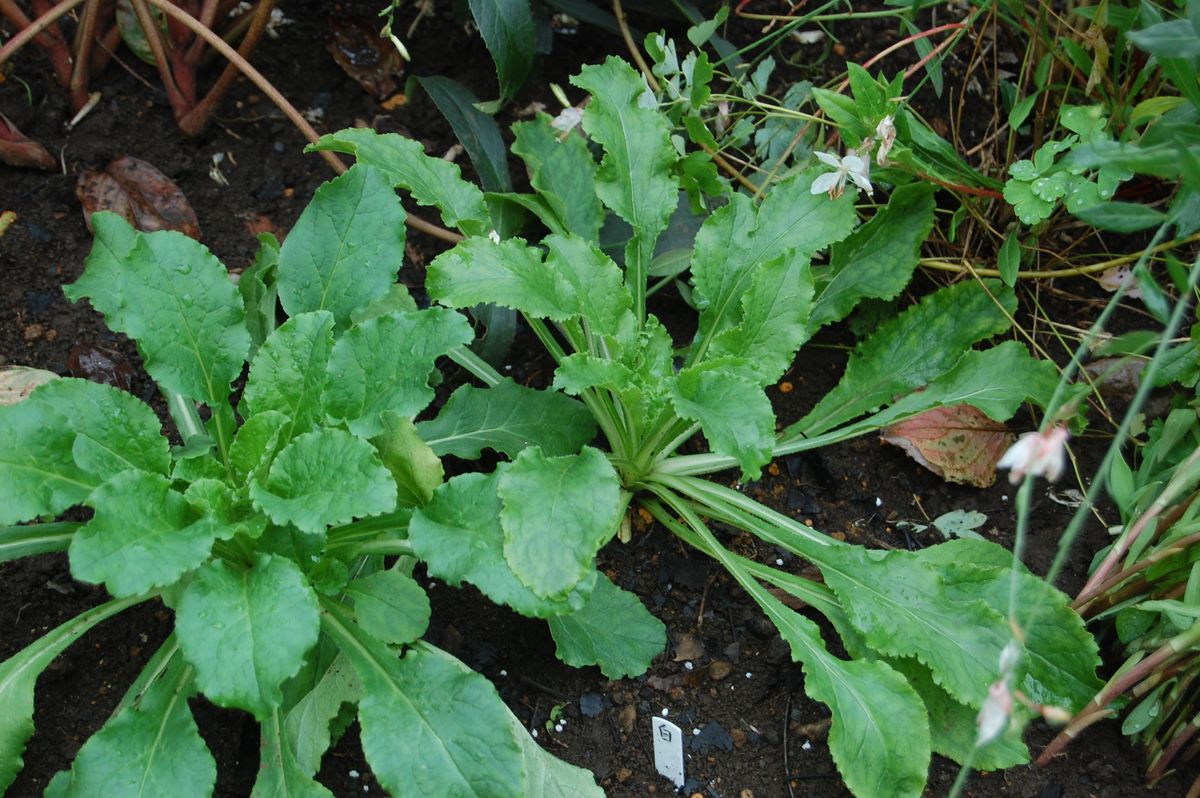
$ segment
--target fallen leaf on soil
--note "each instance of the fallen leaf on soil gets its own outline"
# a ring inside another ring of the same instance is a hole
[[[256,214],[251,212],[244,216],[246,229],[252,237],[257,237],[259,234],[264,232],[273,234],[281,244],[285,238],[286,232],[278,226],[267,216],[263,214]]]
[[[386,97],[396,90],[395,76],[402,73],[405,63],[393,44],[379,36],[373,24],[357,17],[340,17],[329,20],[333,38],[326,47],[340,67],[369,93],[378,98]]]
[[[1123,285],[1128,286],[1124,296],[1134,299],[1142,298],[1141,292],[1137,287],[1130,267],[1122,265],[1109,268],[1100,275],[1098,282],[1103,289],[1109,292],[1114,292]]]
[[[666,677],[660,677],[656,675],[647,676],[646,682],[649,686],[656,690],[663,692],[669,692],[683,682],[681,675],[674,675]]]
[[[130,390],[133,373],[132,366],[119,351],[83,340],[71,349],[68,355],[68,368],[72,376],[112,386],[124,391]]]
[[[25,399],[36,387],[59,377],[53,372],[25,366],[8,366],[0,369],[0,405],[13,405]]]
[[[195,213],[177,185],[151,164],[129,156],[122,156],[109,163],[103,171],[88,169],[81,174],[76,187],[76,193],[83,206],[85,221],[91,231],[91,215],[98,211],[110,211],[122,216],[132,225],[141,231],[176,230],[199,241],[200,231]]]
[[[704,647],[701,641],[693,635],[689,634],[683,634],[676,645],[674,661],[680,662],[700,659],[704,654]]]
[[[970,405],[954,405],[932,409],[886,428],[880,436],[883,441],[898,446],[919,463],[948,481],[980,487],[988,487],[994,483],[996,476],[995,467],[1003,452],[1012,444],[1014,437],[1003,425],[990,419],[980,411]]]
[[[15,167],[32,167],[54,172],[58,167],[58,163],[44,146],[25,137],[6,116],[0,113],[0,161]]]
[[[1131,401],[1140,385],[1141,375],[1148,361],[1140,358],[1124,357],[1108,357],[1097,359],[1086,364],[1082,367],[1097,384],[1102,394],[1107,398],[1127,402]]]
[[[808,603],[788,592],[778,588],[768,586],[767,590],[776,598],[791,609],[799,611],[809,607]]]

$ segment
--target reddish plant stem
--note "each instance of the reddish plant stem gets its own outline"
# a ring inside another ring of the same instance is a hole
[[[49,55],[57,79],[62,86],[69,86],[71,73],[71,60],[70,51],[56,25],[57,20],[72,9],[81,4],[85,0],[65,0],[37,15],[32,21],[18,8],[13,0],[0,0],[0,10],[20,31],[0,48],[0,64],[7,62],[13,54],[31,40],[36,39]]]
[[[1200,532],[1175,541],[1169,546],[1139,561],[1131,567],[1113,575],[1097,586],[1094,597],[1082,601],[1078,599],[1072,604],[1072,608],[1083,615],[1103,597],[1127,579],[1163,560],[1200,542]],[[1189,498],[1189,503],[1194,497]]]
[[[130,0],[134,10],[155,60],[158,72],[174,116],[177,120],[183,116],[192,105],[188,98],[184,96],[176,82],[171,67],[171,58],[167,51],[158,27],[144,0]]]
[[[94,45],[97,20],[100,9],[100,0],[87,0],[84,6],[75,42],[75,53],[74,64],[68,88],[73,108],[77,112],[86,104],[91,53]]]

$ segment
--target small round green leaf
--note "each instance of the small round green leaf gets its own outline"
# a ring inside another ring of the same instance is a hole
[[[389,570],[374,573],[361,579],[354,580],[346,589],[347,595],[353,600],[356,619],[363,629],[381,641],[390,644],[408,644],[424,634],[430,620],[430,603],[425,591],[409,576],[398,571]]]

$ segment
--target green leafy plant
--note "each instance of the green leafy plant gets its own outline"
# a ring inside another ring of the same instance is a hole
[[[422,638],[430,617],[429,598],[412,575],[417,545],[449,581],[469,577],[491,595],[528,615],[548,618],[563,660],[598,665],[613,678],[642,671],[666,643],[662,624],[594,568],[594,552],[618,513],[618,476],[599,451],[583,446],[596,432],[585,408],[573,399],[495,378],[484,395],[470,386],[455,391],[438,419],[413,424],[435,395],[429,383],[439,357],[448,354],[473,364],[470,324],[453,309],[421,309],[395,280],[405,251],[405,214],[386,171],[360,164],[319,189],[282,247],[265,234],[256,262],[234,286],[223,266],[200,244],[176,232],[138,233],[114,214],[95,214],[96,244],[69,297],[89,300],[113,330],[130,335],[167,401],[180,443],[172,447],[154,411],[135,396],[77,378],[50,380],[17,404],[0,407],[0,525],[0,558],[67,550],[75,578],[104,586],[113,598],[42,636],[0,665],[0,790],[13,783],[31,732],[36,679],[53,658],[99,622],[141,602],[158,599],[175,612],[175,626],[104,725],[49,787],[47,795],[210,795],[217,773],[186,702],[193,695],[253,714],[262,728],[262,762],[253,795],[331,795],[313,779],[325,751],[357,715],[365,753],[380,782],[394,795],[600,795],[590,774],[552,758],[533,742],[487,680]],[[495,470],[442,484],[441,454],[475,458],[486,447],[515,457]],[[506,547],[543,562],[544,579],[529,587],[504,564]],[[459,180],[456,166],[422,159],[431,187]],[[90,520],[21,524],[78,506],[90,508]],[[585,477],[588,489],[552,493],[557,480]],[[462,225],[474,228],[470,192],[463,192]],[[249,363],[237,405],[230,398]],[[276,327],[277,304],[289,318]],[[619,611],[621,629],[607,626]],[[563,540],[549,547],[551,529]]]
[[[447,481],[408,523],[408,541],[433,576],[470,582],[499,599],[489,576],[499,558],[534,595],[559,599],[576,590],[597,547],[613,537],[630,538],[629,511],[637,503],[682,540],[719,561],[773,620],[806,672],[806,691],[833,712],[829,746],[848,786],[861,796],[916,796],[922,792],[931,750],[994,769],[1029,759],[1021,741],[1009,735],[976,750],[976,716],[1006,657],[1004,673],[1039,703],[1078,708],[1096,689],[1096,647],[1063,595],[1028,572],[1006,550],[982,540],[960,539],[919,551],[870,551],[823,535],[705,476],[732,468],[751,481],[773,457],[847,440],[936,406],[966,403],[1001,421],[1028,399],[1045,404],[1056,383],[1056,371],[1012,341],[982,350],[972,345],[1007,330],[1015,298],[996,280],[960,284],[933,293],[879,328],[854,351],[841,382],[805,416],[779,430],[765,388],[791,368],[800,347],[820,328],[843,318],[864,298],[893,298],[908,284],[933,216],[932,188],[921,183],[898,188],[867,222],[859,225],[852,189],[834,199],[812,187],[819,171],[795,172],[770,188],[759,203],[722,185],[690,248],[690,295],[699,313],[692,341],[679,344],[647,305],[661,237],[680,202],[684,172],[709,167],[704,158],[680,153],[670,138],[671,125],[640,76],[622,61],[586,67],[572,82],[590,94],[581,127],[604,155],[597,164],[583,137],[554,130],[546,116],[514,126],[514,152],[527,163],[534,195],[485,195],[460,180],[429,181],[427,160],[405,139],[352,129],[324,137],[314,148],[341,151],[381,170],[423,204],[438,205],[448,225],[473,214],[480,226],[430,265],[425,288],[439,304],[459,308],[487,302],[518,310],[555,362],[554,387],[579,398],[595,421],[607,446],[569,463],[525,450],[499,475],[464,474]],[[718,531],[742,529],[813,562],[824,576],[821,584],[739,556],[722,545]],[[536,216],[549,232],[539,243],[487,234],[488,206],[516,202]],[[558,511],[539,511],[540,527],[519,519],[503,503],[545,494],[550,485],[565,509],[595,521],[577,529],[558,529]],[[816,622],[784,605],[766,586],[789,592],[826,617],[850,657],[832,655]],[[466,542],[503,526],[503,547],[470,549]],[[550,619],[560,645],[577,615]],[[447,404],[432,423],[456,426],[461,412]],[[486,385],[496,380],[490,367],[467,364]],[[611,247],[614,225],[625,231],[623,244]],[[686,454],[702,437],[708,452]],[[609,617],[623,617],[624,608],[614,603]],[[462,389],[484,397],[495,388]],[[1012,605],[1020,636],[1009,626]]]

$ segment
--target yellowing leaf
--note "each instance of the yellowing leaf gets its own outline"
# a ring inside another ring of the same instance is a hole
[[[1002,423],[993,421],[974,407],[962,404],[932,409],[886,428],[880,436],[883,441],[900,447],[919,463],[948,481],[979,487],[988,487],[994,483],[996,463],[1013,441],[1013,436]]]

